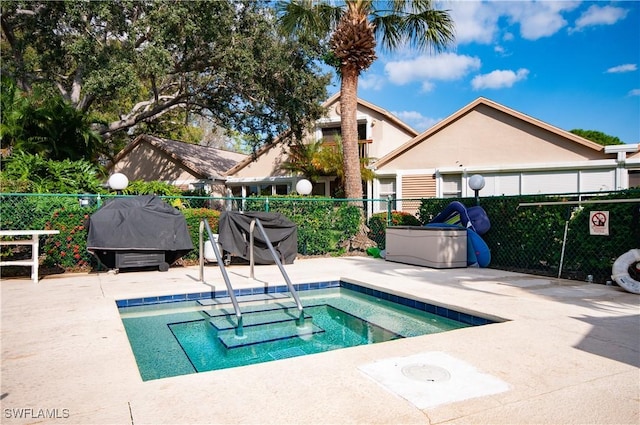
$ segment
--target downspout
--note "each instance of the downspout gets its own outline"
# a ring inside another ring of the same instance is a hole
[[[615,174],[616,182],[616,190],[620,190],[626,188],[628,185],[628,180],[625,168],[626,154],[625,152],[618,152],[616,162],[616,170]]]

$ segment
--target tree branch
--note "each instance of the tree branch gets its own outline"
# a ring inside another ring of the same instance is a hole
[[[160,116],[165,113],[176,108],[185,106],[186,95],[176,95],[175,97],[167,96],[161,96],[160,99],[168,99],[166,103],[157,104],[152,100],[141,102],[135,105],[131,112],[119,120],[111,123],[106,127],[99,130],[99,133],[106,139],[110,137],[115,132],[130,128],[142,121]],[[155,104],[155,107],[151,108],[148,107]],[[141,112],[134,112],[141,110]]]

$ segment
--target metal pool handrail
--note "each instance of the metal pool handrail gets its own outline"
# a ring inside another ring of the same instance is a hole
[[[255,223],[262,235],[273,258],[285,280],[290,293],[294,299],[299,313],[299,317],[296,321],[297,326],[304,326],[304,316],[303,307],[296,291],[277,254],[260,220],[256,218],[252,220],[250,227],[250,256],[251,278],[253,278],[253,269],[254,263],[253,258],[254,237],[253,232]]]
[[[243,337],[243,320],[241,311],[232,287],[221,255],[218,248],[209,224],[206,219],[202,219],[200,225],[199,233],[200,239],[200,280],[204,282],[203,275],[204,252],[203,247],[203,227],[206,228],[217,262],[219,266],[230,298],[232,303],[237,320],[237,326],[234,334],[238,337]]]

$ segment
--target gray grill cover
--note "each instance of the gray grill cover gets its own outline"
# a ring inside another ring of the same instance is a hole
[[[259,219],[282,264],[292,264],[297,256],[297,225],[279,213],[255,212],[248,212],[242,213],[224,211],[220,217],[219,224],[219,236],[218,241],[224,251],[249,261],[249,233],[251,221],[255,218]],[[271,264],[275,263],[262,234],[256,226],[254,230],[254,258],[255,264]]]
[[[153,195],[142,195],[144,196],[116,198],[109,201],[90,217],[88,225],[87,248],[90,252],[110,250],[166,251],[166,261],[170,264],[193,249],[193,245],[184,215],[161,199]]]

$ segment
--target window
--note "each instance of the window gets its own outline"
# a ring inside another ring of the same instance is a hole
[[[327,144],[331,144],[335,141],[336,137],[340,136],[341,135],[341,131],[340,127],[328,127],[326,128],[322,128],[322,138]]]
[[[461,174],[442,174],[442,197],[444,198],[461,197]]]
[[[246,187],[246,195],[249,196],[258,196],[259,194],[259,186],[257,185],[251,185]]]
[[[262,197],[276,195],[285,195],[289,193],[292,185],[285,183],[276,184],[266,183],[261,184],[248,185],[244,186],[240,185],[229,186],[232,192],[232,197],[242,197],[243,187],[246,192],[246,196],[260,196]]]
[[[358,146],[360,158],[369,158],[369,145],[372,141],[367,139],[367,122],[358,123],[358,138],[359,144]],[[321,128],[322,133],[322,137],[325,146],[335,146],[335,139],[341,136],[341,128],[338,124],[334,126]]]
[[[386,178],[378,180],[379,186],[379,199],[388,199],[390,196],[392,200],[391,207],[394,211],[396,208],[396,201],[397,197],[396,190],[396,182],[395,178]]]
[[[279,185],[275,185],[275,194],[280,195],[284,195],[288,194],[289,190],[289,185],[285,184],[277,184]]]
[[[327,142],[334,142],[336,137],[341,136],[341,129],[340,125],[336,125],[338,126],[326,127],[322,128],[322,138]],[[366,121],[362,123],[358,123],[358,140],[367,140],[367,126]]]
[[[522,172],[522,194],[543,194],[566,193],[575,193],[579,191],[578,184],[578,174],[574,171],[562,171],[544,172],[532,171],[532,172]]]

